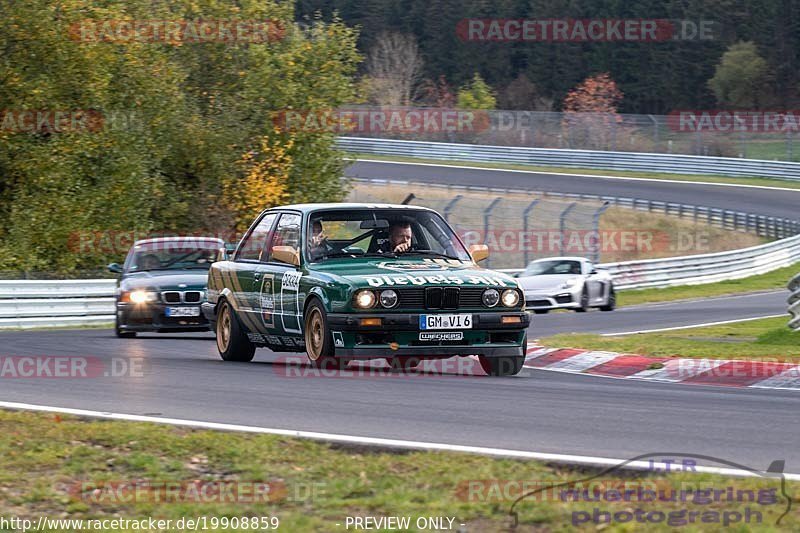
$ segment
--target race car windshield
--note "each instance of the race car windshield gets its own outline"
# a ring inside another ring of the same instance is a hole
[[[581,274],[581,265],[579,261],[569,260],[555,260],[551,261],[538,261],[533,263],[528,266],[523,275],[527,276],[548,275],[556,275]]]
[[[142,245],[137,245],[131,253],[126,263],[126,271],[131,272],[195,269],[208,270],[211,264],[221,259],[221,251],[218,246],[214,247],[172,242],[159,242]]]
[[[339,210],[314,213],[310,218],[305,237],[305,253],[309,261],[318,262],[334,258],[378,257],[426,257],[471,261],[470,256],[449,225],[436,213],[422,210],[364,210]]]

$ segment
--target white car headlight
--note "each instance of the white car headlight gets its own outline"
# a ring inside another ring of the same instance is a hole
[[[579,278],[568,278],[559,288],[566,289],[573,287],[578,284],[579,280]]]
[[[366,309],[371,308],[376,304],[377,299],[374,292],[370,290],[362,289],[355,293],[354,301],[356,306],[360,308]]]
[[[131,292],[129,297],[131,302],[137,304],[150,303],[158,301],[158,293],[154,292],[147,291],[141,290],[136,290]]]
[[[502,292],[501,301],[505,307],[515,307],[519,304],[520,300],[518,291],[512,289],[508,289]]]

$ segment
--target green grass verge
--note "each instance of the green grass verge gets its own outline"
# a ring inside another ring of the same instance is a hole
[[[544,338],[539,340],[542,345],[556,347],[566,347],[655,356],[676,356],[698,358],[733,359],[760,359],[773,361],[800,362],[800,332],[793,332],[787,327],[788,315],[785,317],[764,319],[698,328],[690,328],[663,332],[611,337],[589,334],[562,334]]]
[[[617,295],[619,306],[628,306],[642,304],[714,297],[739,294],[751,292],[766,291],[773,289],[785,289],[789,281],[800,270],[800,266],[794,265],[763,274],[740,279],[699,285],[683,286],[655,289],[642,289],[619,291]]]
[[[398,452],[337,446],[287,437],[195,430],[155,424],[90,420],[41,413],[0,411],[0,490],[3,516],[36,519],[44,514],[50,518],[99,519],[118,517],[131,520],[150,517],[177,520],[183,517],[279,517],[281,531],[345,531],[346,516],[410,516],[410,531],[418,531],[415,522],[418,517],[455,517],[454,530],[488,532],[509,530],[509,506],[523,482],[534,488],[541,483],[557,483],[585,479],[597,471],[550,465],[539,462],[489,458],[468,454],[420,452]],[[519,505],[521,525],[518,531],[574,531],[572,512],[598,510],[616,513],[636,508],[664,512],[741,512],[748,507],[762,514],[763,531],[796,530],[800,527],[800,515],[792,513],[779,528],[773,525],[787,505],[776,480],[727,478],[704,474],[666,474],[662,473],[615,473],[594,480],[606,483],[604,492],[628,482],[627,489],[677,490],[682,488],[757,491],[773,491],[773,503],[617,502],[592,503],[563,501],[552,490]],[[248,503],[175,501],[187,495],[185,491],[157,494],[146,490],[119,492],[117,482],[156,487],[161,483],[236,482],[269,483],[271,497]],[[710,525],[697,519],[683,531],[706,531]],[[613,531],[632,531],[630,522],[604,528]],[[788,482],[788,494],[800,493],[800,484]],[[658,531],[673,530],[664,523],[651,527]],[[597,530],[596,523],[580,529]],[[231,528],[227,531],[246,531],[246,528]]]
[[[704,175],[693,175],[632,171],[592,169],[584,168],[558,167],[497,163],[482,163],[467,161],[460,161],[391,156],[378,156],[371,154],[360,154],[348,153],[346,157],[352,159],[377,160],[416,163],[427,163],[451,166],[467,166],[491,169],[498,169],[532,171],[538,171],[550,173],[583,174],[602,176],[616,176],[692,182],[702,182],[744,185],[767,186],[791,189],[800,189],[800,182],[761,177],[739,177]]]

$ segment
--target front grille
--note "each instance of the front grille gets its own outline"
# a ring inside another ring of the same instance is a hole
[[[199,303],[202,298],[202,293],[199,291],[186,291],[184,294],[184,301],[187,303]]]
[[[166,291],[161,293],[164,302],[169,304],[190,303],[200,303],[202,300],[203,291],[187,291],[183,292],[179,291]]]
[[[181,303],[181,296],[180,292],[174,291],[169,291],[167,292],[163,292],[162,295],[165,303]]]
[[[556,296],[555,299],[557,303],[562,304],[572,303],[572,297],[567,295],[563,295],[565,296]]]
[[[431,287],[427,288],[403,288],[395,289],[399,296],[398,308],[407,309],[418,309],[422,308],[435,309],[484,308],[482,301],[482,294],[485,289],[472,287],[468,288],[458,287]]]

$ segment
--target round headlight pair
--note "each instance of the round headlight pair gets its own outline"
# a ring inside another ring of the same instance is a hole
[[[519,294],[516,290],[510,289],[506,289],[501,293],[496,289],[490,288],[483,291],[482,298],[483,304],[487,307],[496,307],[501,301],[503,306],[508,307],[516,307],[519,303],[520,299]]]
[[[149,291],[141,290],[135,290],[130,292],[128,297],[130,302],[137,304],[150,303],[158,301],[158,293]]]
[[[373,307],[379,302],[382,308],[391,308],[396,306],[399,300],[398,295],[394,290],[389,289],[381,291],[378,297],[373,290],[363,289],[356,292],[354,300],[356,306],[363,309],[368,309]]]

